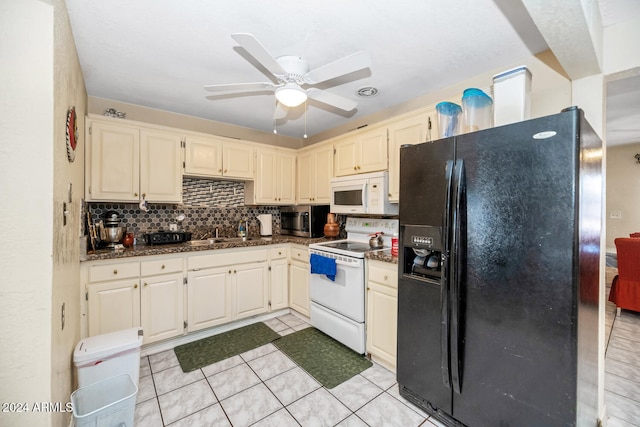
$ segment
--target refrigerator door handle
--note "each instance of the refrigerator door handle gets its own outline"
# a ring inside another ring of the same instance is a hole
[[[453,175],[454,165],[453,161],[447,161],[445,173],[446,185],[446,196],[444,205],[443,220],[443,245],[442,252],[441,301],[441,367],[443,383],[447,388],[451,388],[450,357],[450,327],[449,323],[450,315],[449,311],[450,285],[450,268],[449,263],[450,251],[451,219],[450,217],[453,186]]]
[[[453,200],[455,204],[452,212],[451,239],[450,276],[450,358],[451,379],[454,392],[461,393],[460,343],[460,297],[461,275],[462,263],[465,257],[462,252],[464,249],[461,241],[462,221],[464,205],[463,201],[464,193],[464,163],[462,159],[457,159],[455,165],[453,177]]]

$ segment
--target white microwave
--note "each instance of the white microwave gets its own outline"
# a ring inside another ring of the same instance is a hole
[[[331,204],[330,208],[332,213],[347,214],[363,214],[386,215],[394,215],[398,214],[398,204],[393,204],[389,202],[388,175],[387,171],[377,172],[348,176],[331,179]]]

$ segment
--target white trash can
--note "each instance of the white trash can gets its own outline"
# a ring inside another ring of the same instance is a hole
[[[80,388],[71,394],[75,427],[133,427],[135,411],[136,398],[138,389],[128,374],[120,374]]]
[[[142,328],[131,328],[123,330],[85,338],[76,345],[73,358],[77,369],[78,387],[80,388],[101,380],[121,374],[128,374],[136,387],[138,386],[140,363],[140,349],[143,339],[143,333]]]

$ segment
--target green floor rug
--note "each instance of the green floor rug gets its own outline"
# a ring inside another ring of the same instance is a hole
[[[316,329],[310,327],[285,336],[273,342],[276,346],[325,387],[331,389],[357,374],[372,366],[372,362],[363,356],[358,354],[349,348]]]
[[[253,349],[278,339],[280,335],[269,327],[263,323],[260,322],[233,330],[175,347],[174,351],[177,357],[183,372],[190,372],[216,362]]]

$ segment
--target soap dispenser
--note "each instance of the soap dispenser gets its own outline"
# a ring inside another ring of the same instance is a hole
[[[247,222],[241,219],[239,222],[238,229],[238,237],[246,238],[247,234]]]

